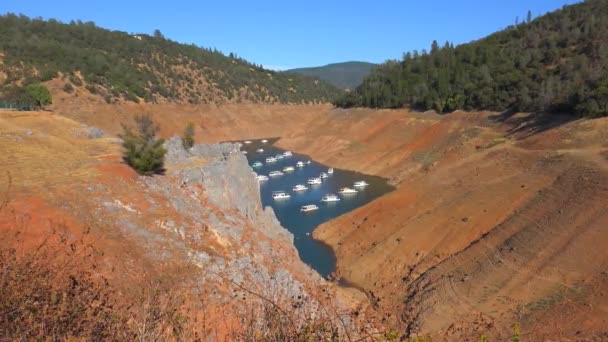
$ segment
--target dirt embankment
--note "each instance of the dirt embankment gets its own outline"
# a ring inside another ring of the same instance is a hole
[[[147,113],[152,115],[161,128],[161,135],[168,138],[175,135],[181,135],[188,121],[194,123],[196,128],[196,138],[198,142],[215,142],[236,139],[247,139],[283,136],[289,132],[299,131],[309,126],[313,122],[323,117],[325,113],[332,108],[328,105],[257,105],[253,104],[199,105],[195,106],[175,104],[141,104],[127,103],[116,105],[100,103],[98,97],[87,97],[85,93],[79,101],[68,99],[64,102],[61,98],[54,100],[54,105],[50,108],[56,113],[82,123],[101,128],[111,134],[117,134],[122,130],[121,123],[130,124],[134,115]]]
[[[280,307],[298,310],[293,319],[301,319],[314,312],[319,314],[354,309],[361,311],[360,300],[342,291],[337,298],[332,285],[327,283],[299,259],[289,232],[281,227],[272,210],[262,208],[259,196],[258,182],[236,144],[198,145],[187,153],[183,148],[180,139],[167,141],[166,175],[142,178],[120,161],[120,144],[114,137],[102,135],[96,130],[59,115],[46,112],[0,112],[0,139],[2,150],[0,157],[0,229],[2,236],[20,235],[18,247],[25,252],[45,239],[56,230],[66,231],[69,236],[86,235],[98,255],[99,267],[96,271],[104,275],[116,292],[137,295],[137,290],[147,286],[146,281],[171,280],[174,288],[186,292],[191,302],[189,317],[204,316],[204,323],[194,327],[201,335],[218,336],[239,328],[246,316],[264,307],[264,298],[272,300]]]
[[[608,225],[608,167],[605,156],[608,146],[608,120],[564,122],[561,126],[551,127],[522,114],[506,118],[488,113],[454,113],[443,117],[398,111],[334,110],[310,126],[305,133],[292,133],[278,144],[302,152],[331,165],[389,177],[399,187],[396,191],[318,228],[313,235],[335,247],[340,275],[366,290],[378,309],[384,312],[388,321],[403,328],[407,333],[428,333],[445,337],[478,339],[481,334],[503,338],[510,336],[513,323],[521,324],[522,333],[542,339],[596,337],[608,331],[608,299],[604,298],[608,287],[607,265]]]
[[[562,117],[552,117],[546,122],[536,121],[525,115],[500,116],[489,113],[455,113],[445,116],[401,110],[334,110],[327,106],[205,106],[191,107],[167,105],[147,106],[88,106],[80,104],[55,111],[114,133],[132,113],[150,112],[159,120],[165,136],[181,132],[186,121],[194,121],[200,129],[199,139],[209,141],[281,136],[280,146],[311,155],[315,159],[333,166],[384,176],[398,186],[396,191],[320,227],[314,234],[334,247],[341,275],[366,291],[377,311],[384,315],[388,325],[399,326],[406,334],[427,333],[448,339],[478,339],[481,334],[497,338],[509,337],[514,323],[521,324],[522,334],[534,339],[603,338],[608,326],[607,268],[608,222],[608,123],[606,119],[566,122],[553,128],[549,123],[560,121]]]

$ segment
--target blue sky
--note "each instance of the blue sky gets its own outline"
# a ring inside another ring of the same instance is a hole
[[[151,33],[158,28],[166,37],[178,41],[216,48],[227,53],[232,52],[253,62],[275,69],[310,66],[353,60],[367,61],[379,63],[389,59],[400,58],[405,51],[428,49],[433,38],[442,44],[447,40],[456,44],[474,40],[514,23],[517,16],[522,20],[529,9],[536,16],[579,1],[557,0],[425,0],[421,1],[407,0],[345,1],[341,0],[273,1],[189,1],[185,0],[155,1],[106,0],[102,1],[46,0],[0,0],[0,13],[12,12],[33,17],[54,18],[66,22],[73,19],[93,21],[100,27],[130,32]]]

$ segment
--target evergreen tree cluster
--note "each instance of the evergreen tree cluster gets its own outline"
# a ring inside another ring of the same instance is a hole
[[[429,51],[406,53],[401,61],[388,61],[375,70],[356,90],[337,99],[334,104],[339,107],[359,106],[377,108],[397,108],[407,106],[423,110],[434,110],[440,113],[447,113],[458,109],[469,110],[490,110],[501,111],[507,109],[532,112],[540,111],[569,112],[583,116],[594,117],[608,115],[608,3],[604,0],[588,0],[582,3],[571,5],[533,20],[529,11],[526,21],[521,23],[517,20],[515,25],[477,41],[455,47],[448,42],[440,46],[435,40]]]
[[[90,22],[73,21],[67,24],[54,20],[32,19],[22,15],[7,14],[0,17],[0,55],[7,78],[0,85],[0,96],[6,99],[19,93],[17,86],[48,81],[62,74],[68,85],[63,88],[68,92],[86,83],[86,89],[92,93],[104,96],[109,103],[121,98],[122,100],[154,102],[160,99],[167,99],[173,102],[206,103],[219,99],[234,101],[299,103],[304,102],[329,102],[341,94],[340,90],[328,83],[300,75],[289,75],[269,70],[231,54],[227,56],[218,50],[179,43],[168,39],[157,29],[152,35],[142,34],[131,34],[103,29]],[[201,80],[197,75],[204,75],[205,80]],[[200,89],[210,89],[205,94]],[[203,87],[206,82],[211,88]]]

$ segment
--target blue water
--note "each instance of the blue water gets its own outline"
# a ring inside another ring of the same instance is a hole
[[[248,152],[247,157],[251,166],[256,161],[260,161],[265,165],[253,169],[259,174],[267,175],[272,171],[277,170],[281,171],[286,166],[294,166],[296,171],[277,177],[269,177],[269,181],[260,182],[261,197],[263,205],[272,207],[282,226],[286,228],[294,235],[296,247],[302,260],[325,277],[336,270],[336,258],[331,248],[323,243],[312,238],[312,233],[317,226],[361,206],[394,189],[385,179],[345,170],[335,169],[334,174],[323,180],[323,184],[317,185],[307,185],[308,178],[318,177],[321,172],[327,172],[328,167],[314,161],[302,168],[295,167],[297,162],[311,160],[307,156],[294,153],[292,157],[287,157],[276,162],[267,164],[265,158],[285,152],[271,144],[278,139],[268,139],[269,143],[263,144],[260,140],[256,140],[249,144],[243,144],[242,150]],[[353,187],[353,183],[359,180],[364,180],[371,185],[363,189],[359,188],[358,194],[344,195],[339,195],[338,190],[343,187]],[[342,200],[338,202],[328,203],[320,202],[322,197],[329,193],[337,194]],[[273,191],[284,191],[290,194],[292,198],[285,200],[273,200],[272,195]],[[315,204],[319,206],[319,210],[306,213],[300,212],[300,207],[309,204]],[[309,187],[308,191],[300,192],[295,192],[291,189],[297,184],[303,184]],[[259,148],[263,148],[265,152],[259,153],[255,152]]]

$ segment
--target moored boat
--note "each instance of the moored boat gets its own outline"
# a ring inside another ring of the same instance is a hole
[[[326,178],[328,178],[328,174],[324,172],[321,172],[320,176],[319,177],[323,179]]]
[[[300,211],[303,212],[308,212],[318,210],[319,208],[318,206],[314,204],[309,204],[311,205],[305,205],[301,207]]]
[[[277,161],[277,159],[273,157],[268,157],[267,159],[266,157],[266,162],[269,163],[273,163]]]
[[[332,174],[334,173],[334,169],[333,168],[329,168],[327,172],[327,173],[331,175]]]
[[[296,169],[292,166],[287,166],[283,168],[283,172],[292,172]]]
[[[333,194],[328,194],[322,197],[321,202],[335,202],[340,201],[340,198],[337,196]]]
[[[304,185],[300,184],[298,184],[293,187],[293,191],[297,192],[302,191],[304,191],[308,189],[308,187]]]
[[[367,182],[363,181],[357,181],[354,183],[354,187],[365,187],[369,185]]]
[[[263,153],[264,151],[264,149],[260,148],[256,149],[256,152],[259,153]]]
[[[310,178],[307,183],[311,185],[315,185],[322,184],[322,180],[319,178]]]
[[[271,177],[281,176],[285,174],[284,173],[280,171],[271,171],[269,174],[270,178]]]
[[[269,141],[266,139],[261,140],[262,143],[266,143]]]
[[[252,165],[252,167],[256,168],[264,166],[263,165],[263,163],[259,161],[255,161]]]
[[[267,176],[263,175],[258,175],[257,177],[258,181],[267,181],[269,178]]]
[[[274,200],[280,200],[289,199],[290,197],[290,195],[289,194],[282,191],[277,191],[273,192],[272,196]]]
[[[305,166],[304,162],[300,161],[299,160],[296,164],[297,167],[301,168]]]
[[[283,154],[284,157],[291,157],[293,155],[291,151],[285,151]]]
[[[347,187],[343,187],[345,188],[341,188],[339,191],[340,194],[354,194],[358,192],[356,189],[349,188]]]
[[[244,141],[245,144],[251,144],[252,142],[248,140]]]

